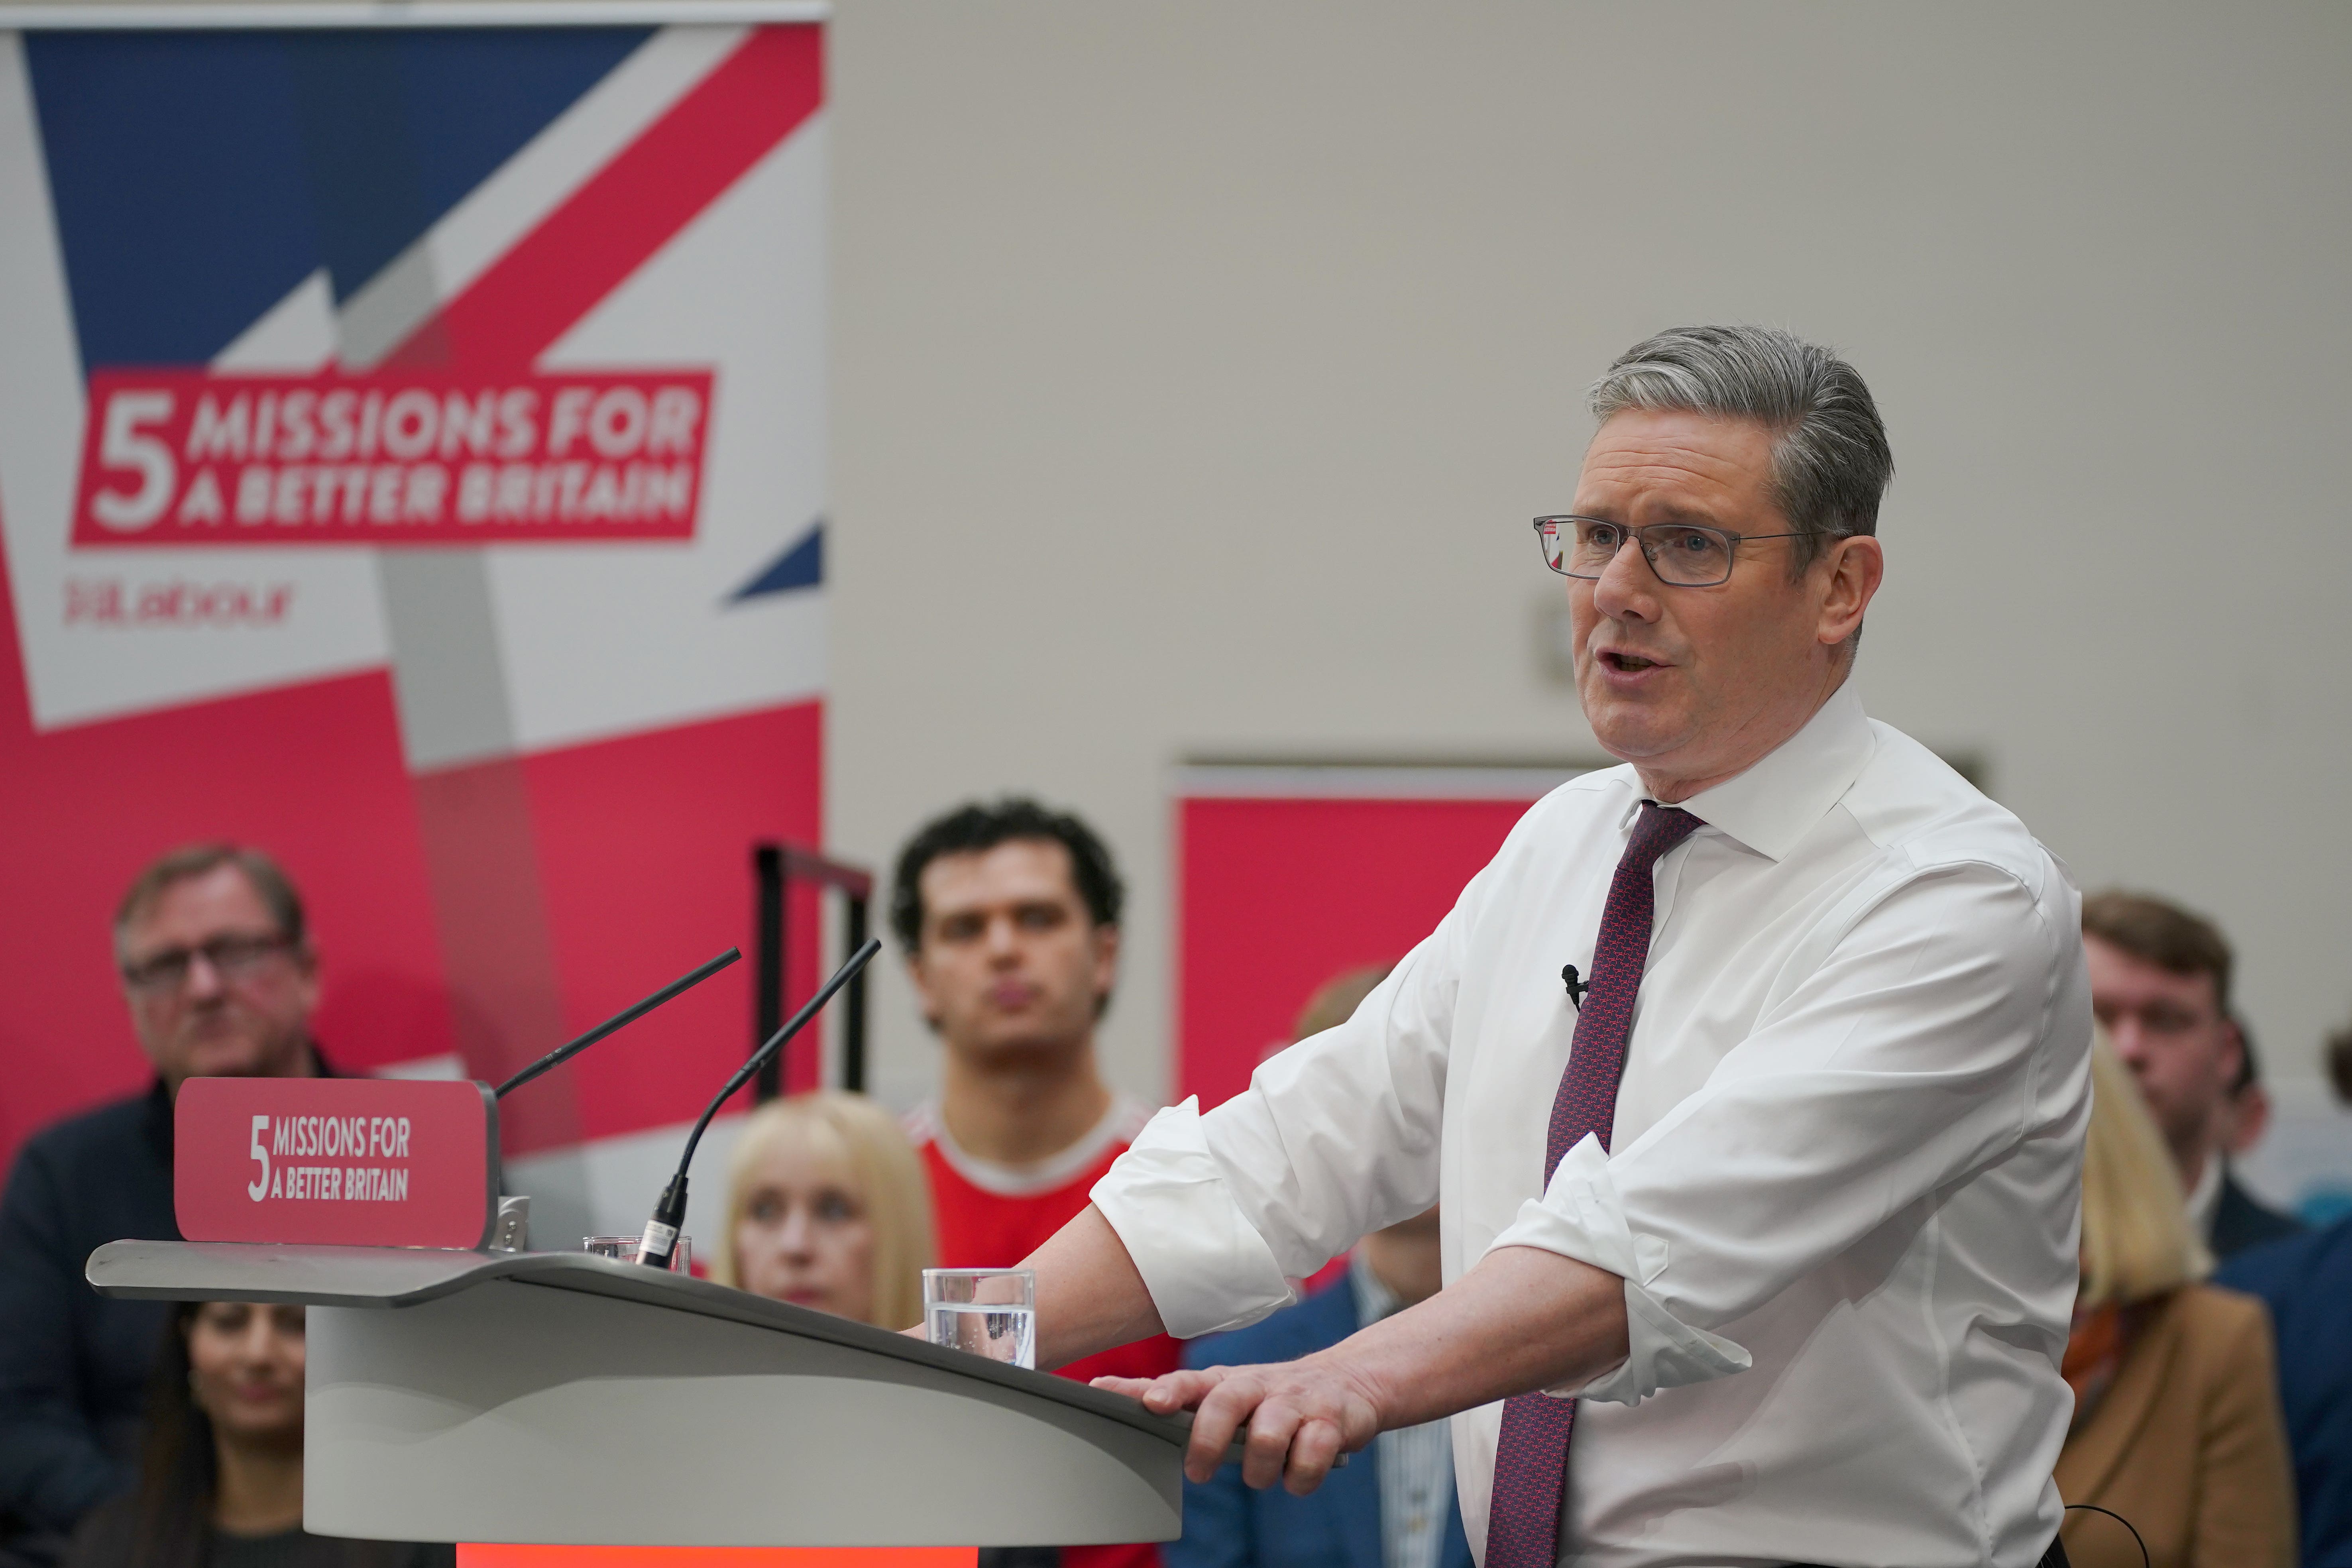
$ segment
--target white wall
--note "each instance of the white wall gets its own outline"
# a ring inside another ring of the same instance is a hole
[[[1613,353],[1658,326],[1708,319],[1773,321],[1841,346],[1869,377],[1891,426],[1899,470],[1882,524],[1892,563],[1860,667],[1872,710],[1937,747],[1985,757],[1992,787],[2092,886],[2128,881],[2210,910],[2241,947],[2245,1008],[2291,1100],[2318,1107],[2317,1039],[2352,1013],[2352,831],[2342,788],[2352,750],[2352,543],[2343,504],[2352,345],[2352,9],[2338,5],[1483,5],[841,0],[834,41],[836,489],[829,817],[837,849],[881,865],[919,818],[968,795],[1020,788],[1078,807],[1112,838],[1131,879],[1130,962],[1106,1045],[1115,1077],[1147,1097],[1167,1087],[1171,986],[1170,765],[1198,752],[1591,755],[1572,695],[1539,674],[1534,618],[1551,593],[1526,520],[1567,504],[1587,426],[1579,395]],[[877,998],[879,1088],[901,1101],[925,1092],[934,1055],[895,973]]]

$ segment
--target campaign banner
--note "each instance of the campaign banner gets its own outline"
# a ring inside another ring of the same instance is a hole
[[[174,1104],[174,1205],[181,1236],[190,1241],[476,1248],[487,1244],[498,1206],[497,1102],[488,1086],[473,1082],[314,1079],[194,1078],[183,1083]]]
[[[799,0],[396,7],[320,0],[281,22],[268,7],[187,5],[0,13],[0,860],[10,886],[42,889],[0,911],[0,981],[18,1001],[0,1027],[0,1161],[39,1128],[151,1082],[115,968],[110,916],[140,868],[175,845],[227,838],[270,852],[304,895],[322,984],[310,1034],[337,1074],[439,1074],[495,1082],[714,951],[755,940],[754,845],[822,845],[825,667],[827,132],[824,7]],[[497,1121],[505,1163],[545,1237],[640,1224],[656,1163],[753,1043],[748,965],[517,1093]],[[806,996],[821,972],[814,907],[793,910],[787,997]],[[788,1084],[813,1080],[814,1051],[789,1064]]]
[[[711,376],[707,372],[525,374],[492,380],[399,374],[286,376],[109,369],[93,373],[74,519],[76,546],[451,545],[562,541],[692,538]]]

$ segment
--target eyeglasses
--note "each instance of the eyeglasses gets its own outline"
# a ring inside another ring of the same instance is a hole
[[[148,997],[174,994],[184,985],[192,962],[198,954],[226,983],[248,981],[262,973],[275,959],[289,951],[294,944],[284,935],[225,935],[196,946],[164,950],[134,964],[124,964],[121,971],[127,987]]]
[[[1536,518],[1533,524],[1548,564],[1554,572],[1576,578],[1600,578],[1629,537],[1637,541],[1649,565],[1663,584],[1685,586],[1717,585],[1729,579],[1737,547],[1742,541],[1802,537],[1798,532],[1747,535],[1703,525],[1675,523],[1654,524],[1636,529],[1598,519],[1570,514]]]

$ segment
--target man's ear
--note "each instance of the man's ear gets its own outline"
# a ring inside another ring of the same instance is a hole
[[[1885,562],[1883,547],[1875,537],[1860,535],[1840,538],[1832,543],[1818,566],[1827,571],[1817,631],[1818,641],[1826,646],[1845,643],[1859,630],[1869,604],[1883,582]]]
[[[1097,924],[1091,933],[1095,954],[1094,989],[1098,1001],[1107,998],[1115,990],[1121,942],[1121,929],[1115,924]]]
[[[2272,1117],[2273,1104],[2263,1086],[2258,1082],[2250,1085],[2227,1107],[2225,1114],[2227,1136],[2222,1140],[2226,1150],[2233,1157],[2242,1157],[2260,1142],[2267,1130]]]
[[[917,949],[905,959],[906,972],[918,1000],[919,1016],[935,1035],[940,1030],[939,1011],[932,997],[922,963],[921,950]]]
[[[2243,1069],[2246,1053],[2245,1031],[2234,1017],[2225,1016],[2223,1021],[2225,1038],[2222,1058],[2228,1079],[2233,1083]]]
[[[304,1015],[306,1019],[315,1015],[324,997],[323,979],[316,951],[307,935],[296,950],[299,974],[308,993],[304,1006]]]

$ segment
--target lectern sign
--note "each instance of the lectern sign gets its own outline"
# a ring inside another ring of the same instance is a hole
[[[498,1172],[496,1104],[487,1086],[473,1082],[368,1079],[198,1078],[184,1084],[175,1105],[174,1192],[178,1226],[184,1240],[470,1248],[484,1245],[495,1217]]]

